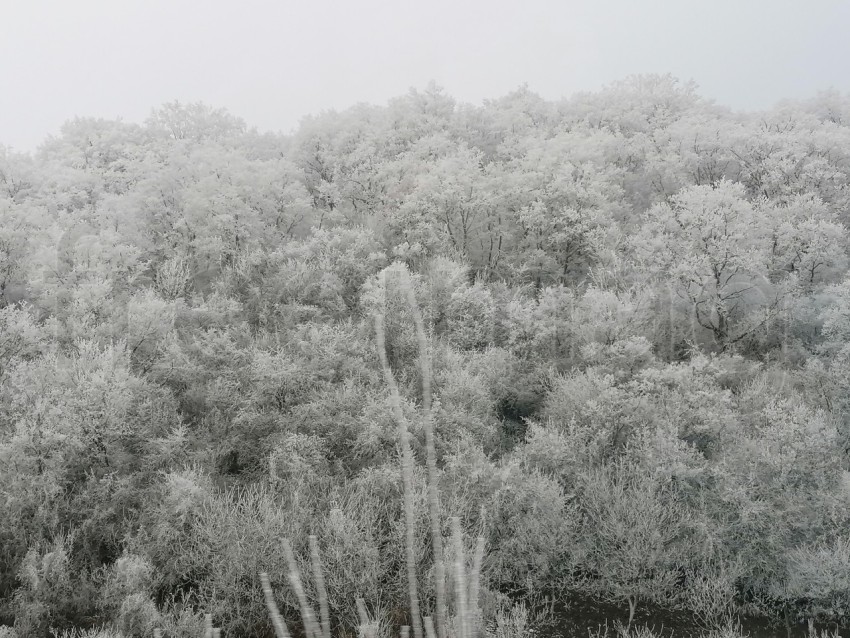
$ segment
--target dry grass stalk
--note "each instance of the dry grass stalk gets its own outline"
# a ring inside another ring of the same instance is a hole
[[[455,557],[455,576],[456,612],[459,625],[459,636],[456,638],[471,638],[469,628],[468,618],[467,597],[468,591],[466,581],[466,570],[463,546],[463,542],[459,518],[453,516],[451,520],[453,535],[453,541]]]
[[[424,625],[426,638],[437,638],[435,630],[433,621],[431,617],[424,617]]]
[[[309,604],[307,597],[300,578],[300,574],[295,557],[288,539],[284,539],[283,542],[284,553],[290,570],[288,575],[290,583],[298,599],[302,617],[302,621],[308,638],[322,638],[321,630],[312,609]]]
[[[416,572],[415,548],[415,514],[413,498],[413,460],[407,425],[402,412],[399,391],[387,358],[383,312],[377,312],[374,317],[378,353],[385,381],[390,391],[391,405],[397,424],[402,457],[402,473],[404,489],[405,535],[405,549],[409,599],[414,638],[422,638],[422,629]],[[383,287],[386,293],[386,280],[384,276]]]
[[[308,539],[310,547],[312,565],[316,589],[319,597],[320,615],[321,621],[320,625],[322,638],[331,638],[330,622],[327,591],[321,567],[321,562],[319,552],[318,542],[315,535],[310,535]]]
[[[434,432],[432,416],[431,375],[428,343],[421,312],[417,303],[410,278],[406,274],[402,283],[414,319],[417,335],[422,383],[428,475],[428,500],[435,565],[437,608],[437,630],[431,617],[424,617],[425,638],[448,638],[445,570],[439,504]],[[390,392],[391,407],[397,424],[401,453],[404,496],[406,567],[414,638],[423,638],[423,619],[420,615],[414,544],[415,540],[415,515],[413,497],[413,476],[414,464],[408,427],[402,410],[399,390],[387,358],[384,314],[379,310],[374,317],[378,354],[384,378]],[[455,554],[456,606],[459,634],[455,638],[476,638],[479,622],[478,604],[481,566],[484,550],[484,538],[478,538],[471,574],[467,575],[464,555],[463,540],[459,518],[453,517],[451,521]],[[309,539],[312,567],[319,598],[321,622],[317,621],[314,613],[307,600],[293,551],[288,540],[284,538],[283,545],[289,569],[289,579],[298,599],[307,638],[331,638],[327,595],[316,537],[311,535]],[[267,574],[260,575],[266,600],[278,638],[291,638],[275,603]],[[362,638],[378,638],[376,624],[370,619],[363,599],[356,600]],[[410,626],[401,626],[400,638],[409,638]],[[386,293],[386,276],[381,283]]]
[[[485,546],[485,539],[479,535],[477,541],[470,578],[470,588],[468,600],[470,619],[469,629],[470,631],[470,638],[476,638],[480,624],[480,609],[479,605],[480,583],[480,578]]]
[[[377,633],[375,623],[370,620],[363,598],[357,598],[356,603],[360,624],[361,638],[377,638]]]
[[[437,638],[447,638],[446,621],[447,617],[446,604],[446,577],[443,559],[443,548],[438,489],[434,427],[432,410],[431,382],[432,378],[428,343],[422,314],[416,298],[411,279],[408,275],[403,283],[416,330],[419,349],[419,361],[421,374],[426,451],[427,485],[427,497],[428,501],[435,574]]]
[[[267,573],[261,572],[260,576],[266,604],[270,614],[277,638],[290,638],[290,634],[275,602],[273,593]]]
[[[480,629],[480,611],[479,602],[481,569],[485,546],[485,541],[483,537],[478,537],[471,570],[467,573],[464,554],[463,537],[459,517],[452,517],[451,522],[453,534],[452,538],[455,557],[456,601],[456,610],[459,638],[476,638]]]

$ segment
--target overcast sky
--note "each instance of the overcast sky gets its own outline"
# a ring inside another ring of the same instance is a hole
[[[74,115],[143,120],[153,107],[174,99],[225,108],[262,130],[293,130],[303,115],[364,102],[381,104],[413,87],[422,88],[433,79],[461,102],[474,102],[503,95],[523,83],[550,100],[599,87],[634,73],[666,73],[698,82],[701,94],[737,109],[767,108],[782,98],[806,97],[829,87],[850,93],[850,0],[334,0],[0,0],[0,143],[28,151]]]

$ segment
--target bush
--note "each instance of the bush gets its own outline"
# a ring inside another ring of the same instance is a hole
[[[17,575],[23,586],[16,590],[14,604],[16,634],[23,636],[46,636],[49,628],[64,628],[83,625],[92,614],[96,600],[93,584],[86,579],[87,574],[77,572],[71,562],[71,538],[57,537],[50,546],[33,547],[27,553]]]
[[[470,287],[466,286],[452,293],[446,313],[448,340],[461,350],[482,350],[495,342],[495,309],[492,297],[488,289],[479,282]]]
[[[595,469],[584,470],[578,477],[578,515],[581,522],[577,531],[579,564],[586,577],[585,586],[602,597],[614,601],[629,601],[630,620],[639,600],[662,604],[675,598],[674,586],[678,579],[678,568],[690,549],[682,543],[687,524],[687,514],[676,501],[669,479],[653,475],[649,470],[624,457]]]
[[[788,557],[789,578],[787,588],[789,598],[793,600],[806,600],[808,617],[823,621],[844,623],[850,615],[850,538],[844,537],[829,542],[795,548]]]

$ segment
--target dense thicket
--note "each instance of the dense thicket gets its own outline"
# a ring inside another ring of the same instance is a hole
[[[425,318],[433,366],[441,508],[487,540],[485,610],[500,605],[500,593],[579,592],[605,599],[688,608],[710,624],[730,610],[841,621],[850,615],[850,282],[850,98],[832,93],[760,113],[735,113],[716,106],[671,77],[636,77],[591,94],[551,103],[524,89],[477,107],[460,105],[436,87],[411,92],[384,107],[362,106],[308,118],[292,136],[259,135],[235,116],[200,105],[166,104],[141,125],[90,119],[72,120],[30,156],[0,149],[0,617],[22,636],[44,636],[49,628],[109,623],[127,636],[198,631],[200,614],[209,611],[228,636],[270,631],[257,574],[268,572],[288,615],[298,607],[287,587],[280,537],[288,536],[307,565],[307,534],[319,537],[335,627],[356,625],[356,596],[392,625],[405,605],[402,498],[395,428],[376,350],[372,313],[384,307],[390,365],[400,385],[418,468],[418,561],[424,606],[433,601],[416,334],[397,276],[410,271]]]

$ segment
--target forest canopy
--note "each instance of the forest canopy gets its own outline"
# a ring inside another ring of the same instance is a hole
[[[272,635],[258,573],[266,571],[288,618],[298,613],[279,539],[290,538],[297,558],[309,565],[308,534],[321,545],[333,627],[356,628],[358,596],[389,625],[401,625],[406,604],[399,441],[377,347],[373,316],[384,317],[387,360],[398,384],[416,466],[417,566],[426,608],[435,594],[425,504],[425,439],[418,341],[401,282],[409,280],[421,307],[433,373],[433,414],[441,512],[459,518],[468,536],[484,536],[482,609],[492,619],[510,598],[530,601],[543,592],[688,610],[712,626],[729,612],[840,623],[850,621],[850,241],[850,97],[831,92],[757,113],[733,112],[701,97],[694,86],[669,76],[641,76],[555,102],[522,88],[479,106],[460,104],[434,84],[388,102],[310,116],[291,135],[261,134],[230,113],[201,104],[166,103],[141,124],[76,117],[29,155],[0,147],[0,621],[22,636],[46,636],[51,628],[108,626],[124,635],[201,635],[205,612],[229,635]]]

